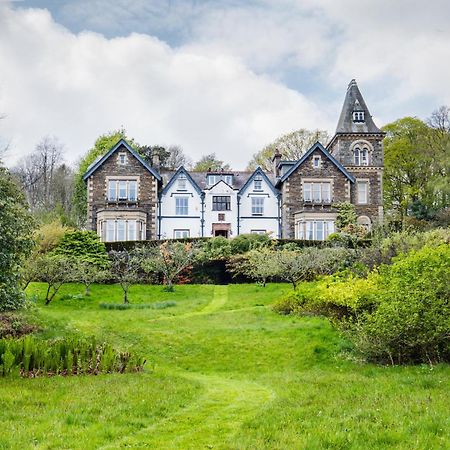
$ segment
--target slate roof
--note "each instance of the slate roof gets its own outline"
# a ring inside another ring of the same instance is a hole
[[[88,168],[86,172],[83,176],[83,180],[85,180],[95,172],[110,156],[120,148],[124,147],[159,181],[161,180],[160,174],[153,168],[135,151],[132,148],[124,139],[120,139],[117,144],[113,147],[101,158],[97,158]]]
[[[320,150],[340,171],[353,183],[355,182],[355,178],[343,167],[341,163],[334,158],[323,146],[320,142],[316,142],[297,162],[297,163],[290,168],[284,175],[280,177],[277,184],[283,183],[292,173],[296,171],[311,154],[316,150]]]
[[[383,133],[374,123],[367,106],[355,80],[353,78],[348,86],[341,113],[337,125],[336,134],[341,133]],[[364,111],[365,121],[363,122],[353,122],[353,113],[354,110]]]
[[[228,171],[222,173],[225,175],[233,175],[233,184],[232,186],[234,189],[241,190],[242,188],[251,177],[254,173],[254,171]],[[208,185],[207,180],[207,174],[217,174],[219,175],[223,172],[207,172],[205,171],[201,172],[187,171],[191,177],[197,185],[201,190],[208,189],[212,187]],[[163,186],[166,186],[170,181],[177,171],[162,170],[160,173],[163,181]],[[264,172],[266,176],[274,187],[276,181],[274,175]]]

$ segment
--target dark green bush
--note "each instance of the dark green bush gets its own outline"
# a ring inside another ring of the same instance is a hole
[[[112,348],[109,344],[96,342],[95,338],[83,339],[74,337],[50,341],[40,340],[30,335],[19,339],[0,339],[0,376],[19,375],[26,377],[33,377],[47,375],[69,375],[94,374],[118,372],[120,373],[141,371],[145,363],[144,359],[126,352],[120,352]]]
[[[84,262],[94,264],[100,267],[107,267],[109,262],[105,245],[100,239],[96,232],[92,231],[72,230],[66,232],[55,249],[54,254],[69,258],[73,258]]]

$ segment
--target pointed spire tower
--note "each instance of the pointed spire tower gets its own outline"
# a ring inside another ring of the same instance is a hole
[[[376,126],[355,80],[353,78],[348,86],[335,134],[327,146],[330,153],[356,178],[356,183],[349,186],[351,203],[355,204],[357,214],[364,218],[369,225],[382,220],[383,214],[382,197],[383,147],[384,132]]]

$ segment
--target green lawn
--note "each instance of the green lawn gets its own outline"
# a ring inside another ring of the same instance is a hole
[[[175,293],[164,293],[160,286],[135,286],[130,291],[131,302],[146,303],[176,300],[176,306],[167,309],[107,310],[99,308],[98,303],[121,301],[121,289],[116,286],[93,286],[91,298],[69,299],[67,295],[82,293],[83,287],[75,285],[64,286],[52,304],[46,308],[39,302],[37,317],[44,337],[56,337],[69,331],[100,336],[122,349],[127,348],[144,353],[148,360],[146,372],[137,374],[45,378],[35,379],[0,379],[0,449],[95,449],[139,448],[172,449],[336,449],[361,448],[441,449],[450,448],[450,389],[450,368],[444,365],[436,367],[381,367],[359,363],[348,355],[348,346],[324,319],[285,317],[273,313],[269,305],[290,286],[271,284],[265,288],[249,285],[212,286],[178,286]],[[43,285],[33,284],[28,291],[42,297]]]

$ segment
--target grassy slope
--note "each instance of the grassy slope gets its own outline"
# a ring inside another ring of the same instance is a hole
[[[160,287],[138,286],[131,289],[131,301],[144,303],[175,299],[178,306],[161,310],[137,310],[121,311],[99,310],[98,302],[120,302],[120,288],[113,286],[93,286],[91,299],[56,301],[48,307],[40,307],[40,318],[47,328],[44,334],[49,337],[64,333],[66,328],[104,337],[121,347],[138,348],[149,357],[147,373],[140,374],[25,380],[0,380],[0,448],[122,448],[255,448],[260,449],[315,448],[449,448],[449,367],[385,367],[358,364],[339,357],[339,352],[347,346],[324,319],[282,317],[275,314],[267,307],[287,286],[271,284],[264,289],[252,285],[228,286],[181,286],[172,294],[162,292]],[[61,294],[83,292],[80,286],[66,286]],[[29,291],[42,292],[42,285],[33,285]]]

